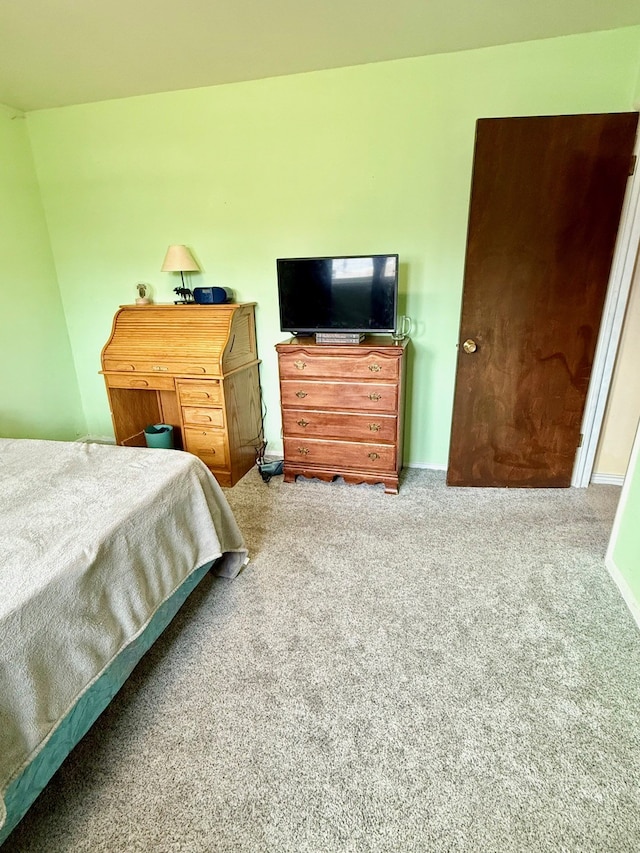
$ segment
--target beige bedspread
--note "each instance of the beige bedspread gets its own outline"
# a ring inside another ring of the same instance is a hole
[[[0,439],[0,794],[38,752],[59,721],[120,650],[142,631],[156,610],[195,568],[220,557],[218,572],[232,578],[248,560],[243,540],[220,486],[200,460],[190,454],[174,451],[62,442]],[[0,795],[0,827],[4,819],[4,803]]]

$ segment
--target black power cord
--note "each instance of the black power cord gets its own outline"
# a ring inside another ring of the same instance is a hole
[[[267,442],[264,437],[264,422],[267,412],[267,408],[262,393],[262,386],[260,382],[261,425],[260,436],[256,439],[260,442],[255,446],[256,456],[256,463],[263,481],[267,484],[272,477],[283,473],[283,460],[278,460],[266,462],[265,457]]]

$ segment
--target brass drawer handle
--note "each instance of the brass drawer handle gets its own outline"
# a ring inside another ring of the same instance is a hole
[[[374,423],[370,423],[369,426],[369,430],[373,432],[377,432],[380,431],[380,424]]]
[[[369,365],[369,370],[372,372],[380,372],[382,369],[380,365],[376,363],[373,363]]]
[[[152,367],[153,372],[154,371],[168,371],[168,366],[154,365]]]
[[[302,427],[306,427],[309,423],[308,421],[302,418],[301,419],[297,421],[297,424]]]
[[[309,449],[305,447],[298,447],[297,449],[299,454],[303,455],[307,455],[309,453]]]
[[[381,458],[378,456],[380,455],[375,452],[372,452],[368,454],[368,458],[374,461],[379,458]]]
[[[307,396],[307,392],[301,390],[296,392],[296,396],[299,398],[303,398]]]
[[[297,369],[302,370],[306,368],[306,363],[300,360],[295,360],[294,365]]]
[[[381,399],[381,395],[374,392],[373,392],[368,395],[369,399],[373,401],[377,401]]]

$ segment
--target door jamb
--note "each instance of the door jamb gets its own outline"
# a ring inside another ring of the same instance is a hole
[[[581,446],[577,449],[571,485],[577,487],[588,487],[592,475],[617,353],[640,241],[640,133],[636,138],[634,149],[638,164],[633,177],[629,180],[623,206],[610,277],[586,401],[581,430],[583,438]]]

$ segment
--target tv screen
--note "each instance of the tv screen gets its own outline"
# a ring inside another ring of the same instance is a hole
[[[310,334],[318,332],[389,333],[395,329],[398,282],[398,254],[277,259],[277,274],[281,330],[297,334]]]

